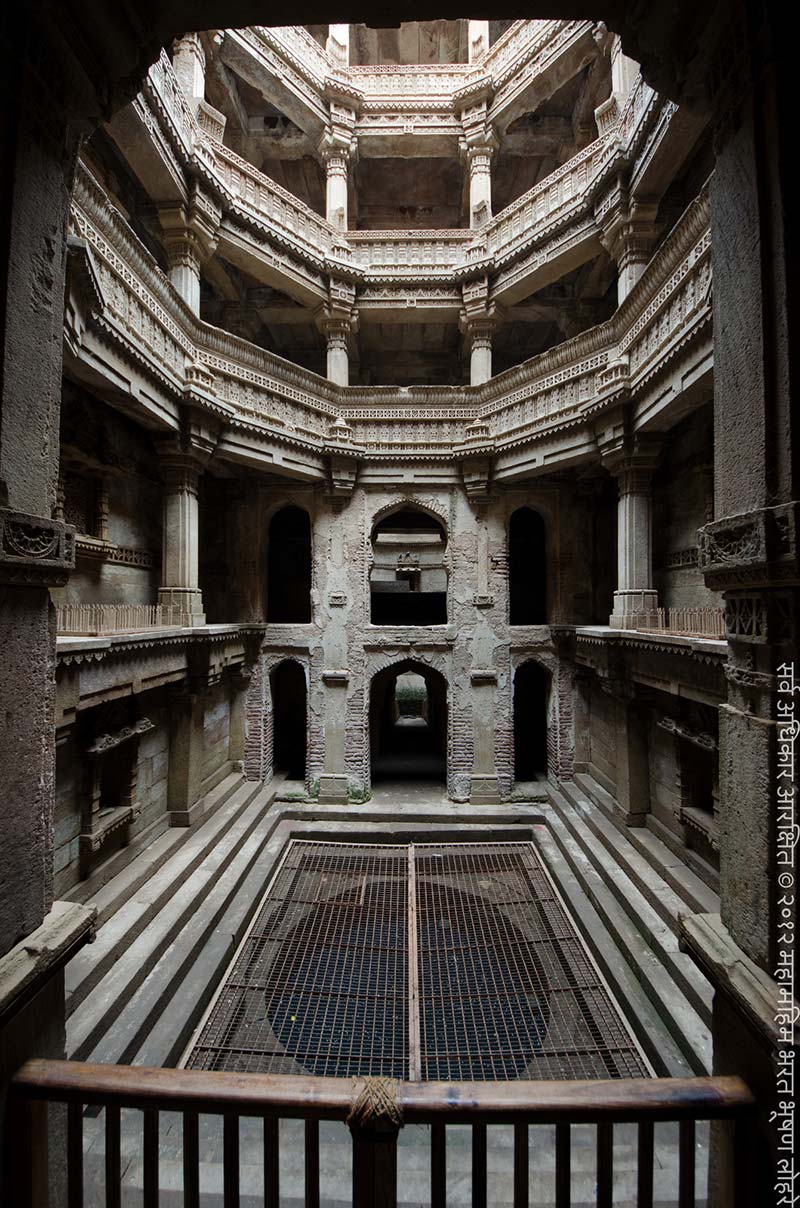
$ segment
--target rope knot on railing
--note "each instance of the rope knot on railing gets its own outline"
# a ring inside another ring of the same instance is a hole
[[[373,1127],[378,1124],[390,1124],[398,1128],[403,1127],[403,1110],[398,1097],[399,1083],[394,1079],[384,1076],[366,1076],[353,1079],[353,1094],[346,1122],[351,1127]]]

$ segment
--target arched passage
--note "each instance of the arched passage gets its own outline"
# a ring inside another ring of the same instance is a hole
[[[304,668],[296,661],[288,659],[278,664],[270,673],[270,683],[273,717],[273,769],[277,772],[285,772],[289,779],[302,780],[306,775],[307,692]]]
[[[509,624],[514,625],[547,624],[546,542],[544,520],[539,513],[525,506],[516,510],[510,518],[508,540],[509,580]]]
[[[530,660],[518,667],[514,677],[513,715],[514,719],[514,779],[519,782],[532,781],[547,774],[548,769],[547,750],[548,706],[550,687],[550,673],[537,662]]]
[[[287,505],[274,514],[269,525],[267,559],[267,621],[276,623],[307,622],[311,621],[311,527],[308,512],[295,505]]]
[[[447,624],[447,571],[445,566],[446,534],[442,524],[435,516],[410,504],[390,513],[375,524],[372,533],[373,566],[370,579],[370,619],[373,624],[409,625]]]
[[[372,780],[417,780],[445,782],[447,769],[447,682],[440,672],[413,660],[405,660],[377,673],[373,678],[370,689],[370,739]]]

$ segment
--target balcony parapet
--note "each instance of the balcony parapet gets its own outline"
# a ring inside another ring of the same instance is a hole
[[[588,223],[589,234],[595,234],[595,203],[598,196],[626,165],[634,170],[638,154],[653,151],[646,138],[660,112],[674,113],[676,107],[658,97],[639,77],[618,116],[604,134],[476,231],[362,232],[341,231],[214,138],[207,123],[202,128],[181,89],[167,55],[163,53],[150,70],[136,106],[150,106],[154,116],[140,115],[154,138],[153,123],[155,119],[180,167],[189,174],[199,173],[229,218],[257,231],[260,238],[287,251],[320,278],[318,289],[323,292],[325,274],[338,275],[364,286],[410,281],[435,284],[444,278],[458,280],[505,268],[570,224]],[[379,79],[407,81],[423,77],[427,83],[452,74],[451,68],[435,68],[426,73],[423,68],[350,68],[351,73],[375,73]],[[548,26],[588,25],[580,22],[548,22]]]
[[[465,442],[468,426],[481,419],[497,454],[546,439],[559,430],[582,425],[590,435],[596,418],[613,407],[635,401],[670,363],[711,330],[711,269],[708,194],[692,203],[613,318],[475,387],[340,387],[241,338],[204,323],[189,310],[86,168],[79,166],[73,202],[73,228],[81,242],[72,244],[73,283],[69,301],[66,339],[71,356],[79,358],[88,333],[95,331],[124,358],[157,382],[176,406],[185,401],[215,415],[223,427],[323,457],[332,423],[340,415],[352,430],[352,448],[356,456],[446,458]]]

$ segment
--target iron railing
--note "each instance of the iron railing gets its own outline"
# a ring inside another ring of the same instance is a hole
[[[696,1123],[720,1120],[715,1185],[725,1188],[725,1208],[753,1208],[752,1165],[752,1094],[738,1077],[477,1083],[409,1082],[213,1072],[105,1065],[38,1059],[23,1064],[10,1086],[8,1154],[9,1203],[16,1208],[50,1208],[48,1173],[48,1104],[67,1104],[66,1153],[69,1208],[84,1208],[83,1133],[85,1107],[105,1108],[104,1203],[110,1208],[121,1205],[120,1112],[129,1108],[141,1112],[142,1208],[159,1205],[159,1112],[178,1112],[182,1118],[182,1188],[184,1208],[200,1208],[199,1116],[222,1117],[223,1208],[238,1208],[240,1201],[240,1120],[250,1117],[263,1119],[263,1203],[266,1208],[279,1208],[279,1122],[283,1119],[302,1119],[305,1125],[304,1180],[306,1208],[320,1208],[320,1121],[347,1121],[352,1135],[352,1208],[397,1208],[397,1137],[403,1125],[430,1125],[430,1208],[445,1208],[447,1193],[447,1125],[471,1126],[472,1206],[484,1208],[492,1201],[487,1186],[487,1127],[513,1125],[513,1208],[529,1208],[529,1126],[555,1125],[553,1208],[569,1208],[571,1202],[571,1125],[595,1125],[597,1166],[595,1203],[601,1208],[614,1204],[614,1125],[632,1122],[637,1127],[637,1208],[654,1208],[654,1126],[660,1122],[678,1122],[678,1208],[696,1208]],[[53,1129],[53,1143],[61,1144],[61,1131]]]

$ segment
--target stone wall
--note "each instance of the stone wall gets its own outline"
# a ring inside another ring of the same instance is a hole
[[[508,622],[507,522],[517,507],[531,506],[544,517],[546,537],[545,575],[548,619],[568,623],[592,610],[585,583],[591,581],[593,557],[590,496],[568,484],[495,494],[473,503],[460,484],[443,483],[424,489],[397,490],[381,484],[357,487],[347,501],[332,501],[302,487],[280,492],[239,486],[226,507],[205,522],[216,531],[230,534],[235,545],[226,562],[229,573],[226,598],[242,602],[247,611],[264,607],[264,572],[269,521],[279,507],[291,502],[307,509],[312,521],[312,621],[307,624],[267,624],[261,664],[248,692],[247,776],[266,779],[272,773],[272,709],[269,673],[283,658],[294,658],[305,667],[308,686],[307,782],[312,791],[328,772],[341,778],[351,794],[364,794],[371,784],[368,721],[370,682],[379,671],[408,660],[443,674],[448,686],[448,787],[452,797],[463,801],[474,791],[476,777],[489,776],[504,797],[511,791],[513,779],[513,677],[515,668],[532,656],[551,676],[548,765],[551,775],[572,774],[572,675],[553,642],[549,625],[511,626]],[[370,624],[370,579],[374,556],[371,536],[376,522],[409,505],[439,520],[447,536],[442,560],[448,576],[448,622],[434,627]],[[218,566],[206,561],[208,619],[216,620],[224,601],[216,586],[225,578]],[[335,771],[329,766],[331,749],[340,740],[342,753]],[[212,538],[207,549],[222,548],[222,542]]]
[[[62,410],[59,491],[55,511],[77,529],[76,568],[65,586],[51,591],[55,604],[155,604],[160,576],[163,494],[154,447],[146,431],[88,393],[65,381]]]
[[[713,403],[707,403],[678,424],[668,435],[653,482],[653,538],[654,584],[659,594],[660,606],[670,608],[720,606],[721,596],[706,587],[698,562],[698,529],[714,518],[713,486]]]

